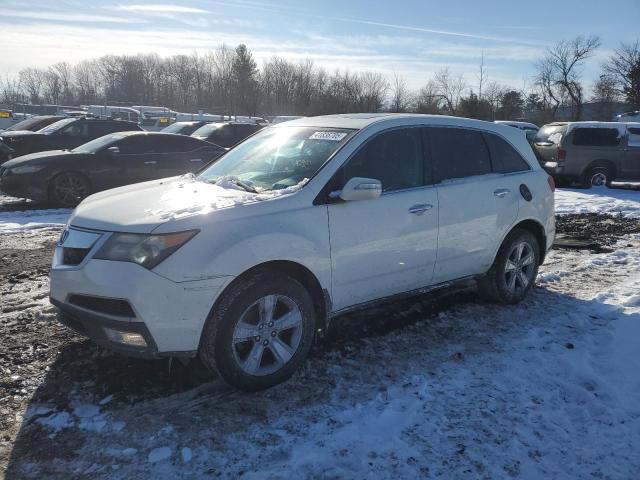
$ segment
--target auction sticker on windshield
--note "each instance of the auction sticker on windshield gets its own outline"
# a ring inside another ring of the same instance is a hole
[[[342,132],[320,131],[318,132],[314,132],[308,139],[315,140],[322,140],[339,141],[343,139],[348,133]]]

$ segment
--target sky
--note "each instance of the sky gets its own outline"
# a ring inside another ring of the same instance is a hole
[[[139,0],[120,1],[64,0],[0,0],[0,76],[15,76],[20,69],[31,66],[44,67],[60,61],[75,62],[108,54],[157,53],[164,56],[181,53],[203,52],[225,43],[230,46],[246,43],[259,64],[275,55],[293,60],[310,59],[329,70],[378,71],[391,78],[395,75],[403,77],[412,89],[424,84],[434,72],[446,67],[455,73],[463,73],[470,86],[476,85],[480,60],[483,55],[487,78],[517,88],[526,88],[534,74],[534,62],[555,42],[584,34],[598,34],[603,45],[585,67],[584,76],[589,79],[597,77],[600,65],[621,42],[631,42],[639,38],[640,0],[618,0],[614,3],[594,0],[537,1],[533,2],[461,0],[434,1],[426,0],[266,0],[191,0],[187,1]]]

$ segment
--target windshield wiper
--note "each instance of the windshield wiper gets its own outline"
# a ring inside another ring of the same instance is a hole
[[[223,181],[227,181],[234,184],[238,186],[244,190],[251,193],[259,193],[257,189],[256,189],[251,185],[236,177],[223,177],[216,180],[211,180],[208,182],[221,186],[218,182]]]

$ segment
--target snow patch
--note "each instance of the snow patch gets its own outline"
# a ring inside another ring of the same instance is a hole
[[[170,458],[172,454],[171,448],[167,447],[160,447],[152,450],[148,455],[148,462],[153,463],[159,462]]]
[[[613,188],[597,187],[588,190],[570,189],[556,189],[555,194],[555,208],[556,214],[570,214],[593,213],[616,215],[620,215],[626,218],[640,218],[640,191]]]

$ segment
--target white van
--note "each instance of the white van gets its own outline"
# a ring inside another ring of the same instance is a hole
[[[86,109],[87,114],[99,118],[107,118],[125,120],[138,123],[142,119],[142,115],[140,111],[134,108],[117,106],[97,105],[88,105]]]

